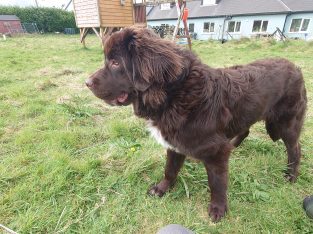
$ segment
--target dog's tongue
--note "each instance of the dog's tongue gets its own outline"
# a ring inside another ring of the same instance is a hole
[[[118,102],[123,103],[127,100],[128,96],[128,94],[127,93],[123,93],[117,98]]]

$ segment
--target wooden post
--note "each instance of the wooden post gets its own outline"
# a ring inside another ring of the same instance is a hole
[[[86,37],[89,31],[89,28],[83,28],[81,29],[80,30],[80,40],[84,47],[86,47],[85,40]]]
[[[101,41],[102,41],[102,37],[101,36],[97,30],[96,28],[92,27],[93,30],[97,36],[100,40]]]
[[[113,27],[106,27],[104,30],[102,38],[102,47],[104,47],[105,42],[109,37],[112,33],[114,29]]]
[[[100,26],[100,32],[101,42],[101,46],[103,50],[104,48],[103,38],[104,36],[104,28]]]
[[[81,28],[79,29],[80,31],[80,40],[84,47],[86,47],[85,45],[85,41],[81,38],[83,38],[83,33],[84,35],[85,28]]]
[[[189,48],[191,51],[191,40],[188,28],[187,21],[183,20],[184,26],[185,34],[187,38]]]
[[[175,27],[173,35],[172,40],[175,41],[178,31],[179,27],[183,12],[184,8],[184,5],[179,5],[181,4],[177,1],[179,0],[174,1],[176,2],[177,12],[179,12],[178,17],[177,23]]]

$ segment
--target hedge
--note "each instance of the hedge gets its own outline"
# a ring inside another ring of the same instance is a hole
[[[29,7],[25,8],[17,7],[6,7],[0,6],[0,15],[15,15],[20,18],[22,23],[36,23],[40,31],[47,32],[63,32],[65,28],[76,28],[74,13],[60,9],[54,8],[41,8]]]

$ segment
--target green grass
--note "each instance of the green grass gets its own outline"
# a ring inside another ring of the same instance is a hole
[[[104,63],[99,41],[94,37],[87,37],[88,49],[83,49],[77,36],[47,35],[10,38],[6,41],[0,40],[0,223],[20,233],[154,233],[161,227],[171,223],[179,223],[199,233],[313,233],[313,222],[308,219],[302,209],[302,201],[304,197],[313,193],[313,110],[312,106],[313,92],[313,42],[293,41],[285,43],[263,40],[259,41],[247,40],[229,42],[225,44],[214,42],[194,42],[193,48],[204,62],[214,67],[220,67],[245,63],[261,58],[278,56],[288,58],[297,64],[303,71],[308,92],[309,106],[301,139],[303,154],[299,179],[295,185],[285,182],[282,171],[286,168],[286,153],[282,142],[273,143],[266,134],[262,123],[255,125],[250,135],[239,149],[234,150],[230,161],[229,202],[230,210],[225,219],[217,224],[212,223],[208,217],[207,210],[209,199],[206,174],[203,165],[188,160],[179,176],[177,185],[161,199],[147,196],[146,192],[149,186],[159,181],[162,177],[165,160],[165,150],[149,137],[144,122],[134,116],[131,107],[109,107],[93,96],[84,85],[84,80]]]

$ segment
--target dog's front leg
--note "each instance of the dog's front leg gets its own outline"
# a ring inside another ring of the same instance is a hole
[[[151,195],[156,195],[160,197],[164,195],[167,190],[175,183],[178,173],[180,170],[183,164],[186,157],[185,155],[181,154],[178,153],[169,149],[167,151],[167,159],[165,169],[165,175],[162,181],[156,185],[151,188],[148,192]]]
[[[215,157],[211,157],[203,161],[207,172],[208,178],[208,183],[211,191],[211,202],[209,208],[209,214],[213,222],[217,222],[224,216],[227,211],[227,197],[228,175],[228,161],[230,150],[227,149],[227,145],[224,149],[224,146]]]

